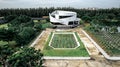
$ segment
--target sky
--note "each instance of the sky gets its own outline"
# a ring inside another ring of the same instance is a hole
[[[5,8],[32,8],[47,7],[67,7],[82,8],[88,8],[89,6],[89,8],[93,7],[98,8],[113,8],[114,7],[119,8],[120,6],[120,0],[0,0],[0,9]]]

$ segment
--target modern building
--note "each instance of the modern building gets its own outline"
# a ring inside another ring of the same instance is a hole
[[[53,25],[57,26],[62,25],[74,27],[79,25],[80,18],[77,18],[77,13],[76,12],[66,11],[57,10],[51,13],[49,13],[50,21]]]

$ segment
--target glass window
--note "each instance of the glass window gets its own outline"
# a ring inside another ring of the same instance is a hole
[[[73,16],[59,16],[60,19],[64,18],[68,18]]]
[[[55,15],[50,15],[54,18],[55,18]]]
[[[77,25],[78,23],[78,21],[74,21],[74,24]]]
[[[70,21],[68,25],[73,25],[73,21]]]

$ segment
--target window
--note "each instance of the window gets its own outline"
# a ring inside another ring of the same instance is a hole
[[[74,24],[77,25],[78,23],[78,21],[74,21]]]
[[[63,24],[62,24],[58,22],[53,22],[55,23],[51,22],[53,25],[65,25]]]
[[[70,21],[68,25],[73,25],[73,21]]]
[[[54,18],[55,18],[55,15],[50,15]]]
[[[73,17],[71,16],[59,16],[59,19],[66,18]]]

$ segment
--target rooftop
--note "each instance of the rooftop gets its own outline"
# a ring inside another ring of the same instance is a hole
[[[76,12],[69,11],[57,10],[51,13],[52,14],[54,15],[55,14],[76,14]]]

